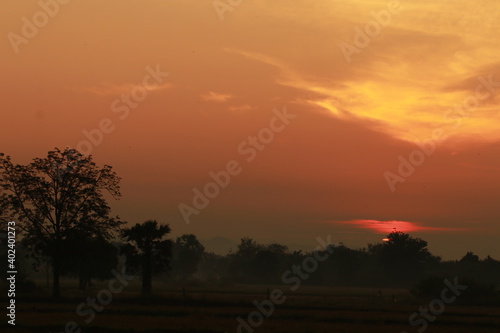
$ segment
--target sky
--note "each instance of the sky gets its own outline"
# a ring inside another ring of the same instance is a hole
[[[0,150],[23,164],[56,148],[72,147],[92,156],[99,165],[110,164],[121,178],[122,199],[109,198],[114,214],[133,224],[152,219],[171,225],[173,237],[192,232],[204,241],[219,237],[236,242],[247,235],[262,243],[277,242],[312,251],[319,237],[356,248],[380,241],[394,229],[428,241],[430,251],[447,259],[459,259],[470,249],[481,257],[488,255],[500,260],[500,186],[500,118],[499,3],[487,0],[397,1],[359,0],[215,0],[52,0],[30,1],[5,0],[0,3],[0,59],[3,125],[0,134]]]

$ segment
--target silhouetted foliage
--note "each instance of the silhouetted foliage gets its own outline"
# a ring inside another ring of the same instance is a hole
[[[418,297],[435,298],[441,298],[441,291],[443,290],[445,277],[431,276],[423,279],[418,282],[412,287],[411,292],[414,296]]]
[[[463,293],[458,300],[459,303],[467,304],[472,305],[485,305],[489,303],[496,303],[498,306],[498,293],[494,285],[476,279],[474,278],[469,277],[465,278],[461,278],[460,283],[467,286],[467,289]]]
[[[413,287],[413,292],[421,296],[429,295],[438,288],[443,288],[443,279],[437,281],[435,276],[460,276],[464,278],[473,278],[484,284],[497,284],[500,279],[500,262],[488,256],[485,260],[479,260],[473,255],[465,255],[471,258],[475,269],[470,269],[468,260],[454,261],[442,261],[440,257],[432,255],[428,249],[426,241],[401,232],[394,232],[387,235],[389,241],[376,244],[368,244],[367,248],[352,249],[342,244],[332,245],[327,249],[305,253],[298,251],[290,252],[286,246],[280,244],[262,245],[248,237],[242,238],[236,252],[230,252],[225,256],[206,254],[200,264],[200,278],[237,283],[268,284],[282,284],[282,274],[294,265],[300,265],[305,258],[317,254],[328,258],[319,264],[314,274],[310,274],[304,284],[315,285],[373,287]]]
[[[138,273],[142,274],[142,294],[150,294],[152,289],[152,279],[153,275],[170,270],[170,258],[172,254],[172,240],[163,238],[171,232],[169,225],[158,225],[157,221],[149,220],[141,224],[138,223],[130,228],[126,228],[122,230],[122,237],[127,243],[122,248],[122,254],[125,254],[127,259],[126,265],[129,272]]]
[[[395,231],[387,235],[388,240],[379,246],[375,246],[371,247],[372,254],[376,257],[384,270],[387,276],[394,285],[404,285],[410,282],[415,282],[421,277],[425,275],[425,269],[431,265],[439,262],[440,258],[432,255],[427,248],[427,242],[419,238],[412,237],[406,233]]]
[[[285,271],[288,257],[288,249],[286,246],[279,244],[262,245],[257,243],[251,238],[246,237],[241,239],[237,252],[228,254],[230,265],[230,270],[231,278],[235,281],[247,283],[279,283],[281,280],[281,275]]]
[[[479,257],[472,252],[468,251],[465,256],[459,261],[460,263],[469,264],[474,264],[479,262]]]
[[[112,270],[116,268],[118,264],[118,248],[109,242],[101,238],[77,238],[72,239],[68,239],[63,243],[64,255],[64,264],[62,270],[64,275],[77,276],[79,280],[79,290],[85,291],[87,286],[91,286],[91,279],[108,279],[113,277]]]
[[[231,282],[229,270],[230,268],[229,256],[224,256],[216,254],[212,252],[205,252],[200,262],[198,271],[200,276],[206,281],[215,284],[223,284]]]
[[[97,167],[91,156],[85,157],[76,150],[67,148],[63,151],[56,149],[48,152],[46,158],[35,158],[31,163],[24,165],[14,164],[9,156],[0,155],[0,187],[2,191],[2,205],[9,211],[8,215],[16,218],[19,229],[23,231],[26,243],[34,252],[51,258],[53,270],[53,297],[60,297],[59,279],[64,262],[63,245],[67,239],[80,235],[87,237],[97,236],[107,239],[112,236],[112,232],[117,230],[122,223],[118,217],[114,218],[110,217],[110,208],[102,193],[106,191],[116,198],[120,197],[119,184],[120,178],[112,171],[112,167],[106,165],[101,168]]]
[[[198,266],[203,256],[205,249],[203,245],[198,240],[194,234],[186,234],[177,238],[173,246],[173,250],[172,267],[175,274],[182,279],[186,279],[198,271]]]

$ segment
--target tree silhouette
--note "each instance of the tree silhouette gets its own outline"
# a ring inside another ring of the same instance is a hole
[[[130,228],[126,228],[122,230],[122,237],[128,242],[122,248],[122,253],[126,255],[127,259],[127,270],[134,272],[140,272],[142,276],[142,295],[150,294],[152,289],[152,275],[158,273],[171,269],[169,263],[172,252],[172,241],[169,239],[163,239],[171,230],[169,225],[158,225],[157,221],[153,220],[149,220],[141,224],[137,224]]]
[[[195,235],[191,234],[186,234],[177,238],[173,248],[173,257],[175,261],[174,268],[179,276],[183,279],[185,279],[197,272],[199,262],[203,256],[205,249],[203,245],[198,241]]]
[[[79,280],[79,289],[84,292],[87,286],[91,284],[91,279],[108,279],[113,277],[112,271],[118,264],[118,247],[104,239],[95,237],[91,238],[81,238],[77,237],[75,238],[66,240],[63,245],[65,259],[62,271],[65,275],[77,276]]]
[[[276,243],[271,244],[263,247],[256,253],[254,265],[255,265],[255,270],[254,274],[258,279],[255,281],[266,283],[280,283],[281,281],[282,273],[287,269],[284,265],[288,249],[288,247],[284,245]]]
[[[60,294],[60,276],[64,258],[62,245],[65,240],[74,235],[97,236],[107,239],[111,237],[113,231],[118,229],[122,223],[118,217],[114,218],[110,217],[110,209],[102,192],[107,191],[115,198],[120,197],[119,184],[120,179],[112,170],[112,166],[97,167],[91,156],[84,156],[76,150],[67,148],[63,152],[56,147],[54,151],[49,151],[46,158],[36,158],[28,165],[13,164],[10,157],[0,153],[0,187],[2,191],[2,204],[8,209],[10,214],[17,218],[19,228],[24,232],[26,243],[35,253],[45,255],[51,258],[53,269],[53,296],[57,298]]]
[[[415,281],[419,276],[423,274],[423,268],[427,265],[433,262],[437,262],[441,259],[432,255],[427,248],[427,242],[420,238],[415,238],[403,232],[395,231],[387,235],[387,241],[379,247],[372,248],[377,249],[379,253],[379,258],[386,271],[393,280],[398,283],[405,281]]]
[[[348,285],[355,282],[359,269],[362,258],[362,253],[358,251],[349,248],[342,244],[335,246],[333,252],[328,257],[327,262],[329,274],[327,278],[336,285]]]
[[[8,242],[7,231],[3,229],[7,229],[7,228],[3,226],[3,221],[0,221],[0,227],[1,225],[0,232],[0,262],[5,263],[7,263],[8,255],[7,257],[8,251]],[[7,269],[2,269],[0,273],[0,279],[3,281],[1,282],[6,281],[7,275]]]
[[[255,273],[258,269],[255,264],[256,257],[259,251],[263,249],[262,245],[258,244],[252,239],[248,237],[241,238],[241,240],[236,253],[230,254],[231,259],[231,266],[230,271],[233,279],[242,282],[249,282],[254,280],[256,273]]]
[[[470,264],[475,264],[479,263],[479,257],[476,255],[471,251],[468,251],[465,256],[461,258],[459,262],[461,263]]]

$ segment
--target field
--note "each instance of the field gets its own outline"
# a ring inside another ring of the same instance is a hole
[[[44,292],[18,297],[16,326],[7,325],[4,317],[0,330],[5,333],[44,332],[63,332],[67,322],[74,321],[79,326],[67,332],[106,332],[123,333],[146,332],[323,332],[351,332],[382,333],[417,332],[422,326],[410,326],[408,319],[411,313],[428,304],[429,300],[416,300],[404,290],[382,290],[382,295],[378,296],[379,290],[358,288],[334,288],[302,286],[293,292],[286,286],[260,286],[196,287],[186,288],[185,292],[179,287],[155,285],[155,295],[151,297],[140,297],[137,282],[133,282],[121,293],[113,295],[112,301],[87,324],[90,315],[81,316],[76,313],[77,306],[89,297],[95,297],[99,291],[107,287],[105,282],[97,283],[84,294],[68,285],[61,300],[56,303]],[[451,304],[433,322],[429,322],[426,332],[462,332],[467,333],[498,332],[500,328],[500,307],[476,307]],[[248,315],[257,310],[254,301],[261,302],[267,299],[268,289],[280,288],[287,298],[281,305],[274,305],[273,313],[269,317],[263,316],[262,325],[238,329],[238,316],[248,320]]]

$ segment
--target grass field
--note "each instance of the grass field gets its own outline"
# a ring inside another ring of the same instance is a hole
[[[427,306],[429,300],[416,300],[405,290],[382,290],[382,296],[378,297],[378,290],[365,288],[334,288],[303,286],[293,293],[287,286],[265,286],[191,287],[183,296],[182,288],[155,284],[155,295],[151,297],[140,297],[136,280],[121,293],[114,295],[112,300],[88,325],[84,321],[90,317],[76,314],[76,307],[88,297],[95,297],[100,290],[106,287],[106,283],[97,283],[84,294],[68,285],[61,300],[55,302],[43,291],[27,296],[18,296],[16,326],[7,325],[4,317],[0,330],[5,333],[42,332],[63,332],[67,321],[75,321],[84,332],[112,332],[116,333],[153,332],[237,332],[237,317],[247,318],[250,313],[257,310],[253,301],[263,302],[267,297],[267,288],[281,288],[287,297],[283,304],[275,306],[274,312],[267,319],[264,315],[263,324],[255,328],[255,332],[337,332],[398,333],[402,331],[415,332],[422,326],[411,326],[408,322],[409,315],[421,306]],[[500,332],[500,307],[476,307],[450,304],[427,328],[426,332],[454,333]],[[240,332],[252,332],[244,329]],[[392,294],[396,297],[395,303]]]

